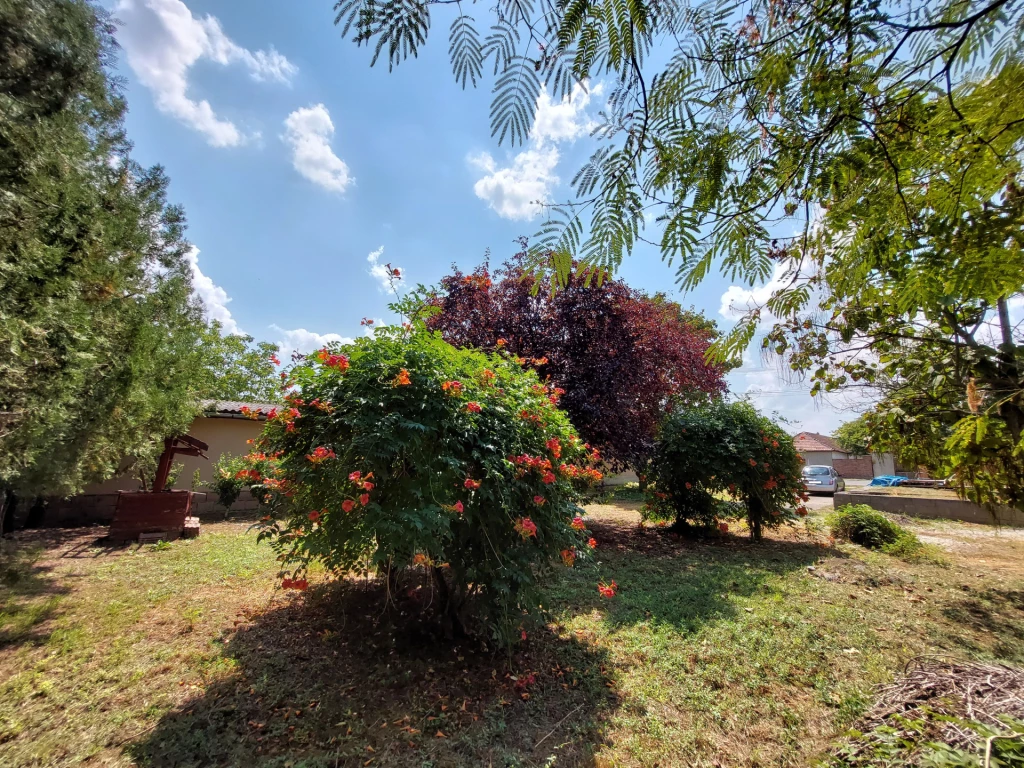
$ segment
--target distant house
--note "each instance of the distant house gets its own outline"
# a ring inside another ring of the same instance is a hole
[[[831,467],[836,459],[846,459],[850,457],[851,453],[842,448],[834,439],[828,436],[811,432],[801,432],[794,436],[794,441],[796,449],[807,465],[823,465]]]
[[[794,436],[795,447],[800,456],[804,459],[805,465],[823,465],[832,467],[845,478],[868,479],[881,475],[891,475],[897,473],[892,454],[875,453],[868,456],[859,456],[845,450],[832,437],[812,432],[801,432]]]

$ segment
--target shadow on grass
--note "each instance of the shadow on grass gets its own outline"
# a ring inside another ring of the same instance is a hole
[[[960,628],[971,630],[972,634],[952,633],[949,637],[971,657],[992,655],[1001,660],[1024,663],[1024,591],[992,588],[972,590],[965,587],[963,596],[946,604],[942,610],[943,614]],[[978,636],[992,641],[991,647],[987,648],[977,641]]]
[[[772,578],[807,568],[823,558],[846,558],[841,552],[812,542],[767,538],[761,542],[753,542],[745,537],[732,535],[700,541],[687,540],[662,530],[606,525],[594,521],[592,529],[597,540],[600,579],[617,582],[619,589],[615,599],[605,600],[600,596],[593,581],[585,572],[568,574],[553,590],[555,608],[571,613],[588,612],[596,608],[605,611],[605,622],[619,627],[651,620],[672,625],[684,633],[696,632],[705,624],[734,616],[738,610],[732,598],[768,595],[777,590]]]
[[[220,640],[230,673],[160,719],[154,729],[127,747],[128,754],[146,766],[238,765],[243,766],[478,766],[545,765],[555,755],[559,766],[592,766],[594,748],[600,743],[603,718],[618,705],[605,677],[606,661],[603,651],[537,631],[512,657],[467,644],[455,645],[432,630],[430,597],[426,589],[404,588],[398,606],[383,612],[384,594],[379,584],[334,584],[316,588],[247,618]]]
[[[47,628],[48,621],[56,616],[62,598],[71,591],[68,587],[58,584],[51,567],[38,563],[45,549],[38,545],[4,539],[0,544],[0,647],[18,644],[42,644],[46,642],[50,634]]]

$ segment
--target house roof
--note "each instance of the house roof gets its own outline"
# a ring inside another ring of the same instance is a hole
[[[795,447],[798,452],[841,452],[847,455],[849,452],[842,448],[835,440],[828,436],[810,432],[801,432],[794,436]]]
[[[270,403],[235,401],[204,400],[202,403],[204,414],[208,416],[236,417],[243,416],[242,411],[243,407],[257,412],[264,417],[273,409],[280,406]]]

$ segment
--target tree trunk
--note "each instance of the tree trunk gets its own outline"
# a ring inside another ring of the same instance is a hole
[[[446,633],[455,638],[465,638],[467,634],[459,613],[460,606],[452,594],[442,569],[436,566],[431,566],[431,571],[442,605],[442,612],[446,626]]]
[[[17,503],[17,495],[12,491],[4,491],[2,503],[0,503],[0,535],[6,535],[13,532],[14,528],[14,514]]]
[[[46,508],[46,502],[45,497],[37,496],[27,514],[24,526],[27,529],[33,529],[42,528],[45,522]]]
[[[1010,319],[1007,298],[1000,298],[997,303],[998,315],[1001,334],[1000,352],[999,356],[1001,377],[1008,382],[1010,392],[1000,393],[1002,397],[1012,396],[999,407],[999,412],[1011,434],[1014,443],[1019,443],[1024,426],[1024,412],[1019,401],[1020,373],[1018,369],[1017,350],[1013,337],[1013,331]]]
[[[761,500],[755,497],[748,500],[748,522],[750,531],[751,539],[759,542],[762,538],[762,522],[765,512],[765,508]]]

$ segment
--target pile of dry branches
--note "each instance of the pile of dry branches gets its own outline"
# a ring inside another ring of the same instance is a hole
[[[845,756],[863,760],[871,754],[871,734],[881,727],[893,729],[910,743],[936,742],[967,751],[980,752],[985,749],[985,739],[966,722],[983,723],[1001,734],[1008,730],[1002,716],[1024,722],[1024,671],[997,664],[984,664],[940,657],[920,657],[911,661],[900,676],[893,683],[880,688],[875,706],[856,724],[856,730],[866,735],[844,749]]]

